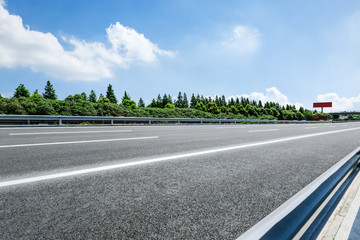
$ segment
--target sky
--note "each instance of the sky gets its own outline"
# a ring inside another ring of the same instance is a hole
[[[343,1],[327,0],[296,1],[276,0],[272,1],[250,0],[246,1],[186,0],[106,0],[102,1],[88,0],[0,0],[0,94],[4,97],[12,97],[16,87],[21,83],[32,92],[37,89],[42,93],[47,80],[53,84],[59,99],[82,92],[89,94],[91,90],[105,95],[107,87],[111,83],[119,100],[126,91],[136,103],[141,96],[147,104],[159,94],[170,94],[173,98],[183,91],[190,97],[192,93],[208,96],[223,95],[228,98],[244,96],[256,100],[279,102],[283,105],[292,104],[312,109],[312,102],[333,101],[333,107],[326,112],[360,110],[360,1],[354,0]]]

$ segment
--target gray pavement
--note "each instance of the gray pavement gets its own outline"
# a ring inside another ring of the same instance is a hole
[[[275,125],[201,125],[179,126],[129,126],[70,128],[22,128],[0,129],[0,183],[13,180],[62,173],[123,163],[129,163],[164,157],[174,157],[169,160],[107,170],[0,188],[0,231],[3,239],[205,239],[235,239],[341,159],[360,145],[360,123],[345,124]],[[265,141],[269,141],[325,132],[329,134],[260,145]],[[229,148],[243,145],[255,142],[259,145],[240,148]],[[35,146],[27,145],[33,143],[56,144]],[[123,139],[107,142],[99,142],[110,139]],[[186,157],[175,157],[183,154],[191,154]],[[344,128],[353,130],[341,132]],[[157,137],[150,140],[144,137]],[[210,152],[215,149],[224,151]]]

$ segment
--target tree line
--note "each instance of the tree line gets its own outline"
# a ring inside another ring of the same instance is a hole
[[[98,97],[93,89],[88,95],[84,92],[68,96],[63,100],[59,100],[51,83],[48,80],[41,95],[36,89],[31,95],[29,90],[22,83],[17,87],[11,100],[0,96],[0,114],[24,114],[63,115],[92,116],[125,116],[148,117],[186,117],[219,118],[227,117],[239,119],[244,119],[248,118],[257,119],[302,120],[313,120],[314,115],[323,115],[330,119],[332,115],[318,113],[301,107],[298,109],[293,105],[282,106],[278,103],[274,102],[266,102],[251,100],[249,98],[241,97],[226,99],[224,95],[213,98],[192,94],[189,101],[186,93],[179,92],[178,97],[173,99],[168,93],[162,96],[158,94],[157,98],[153,98],[150,104],[146,106],[142,98],[140,98],[137,105],[126,91],[119,102],[114,92],[113,85],[109,84],[105,95],[101,94]]]

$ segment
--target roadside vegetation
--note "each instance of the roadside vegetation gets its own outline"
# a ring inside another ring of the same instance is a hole
[[[136,117],[155,117],[178,118],[221,118],[244,119],[258,119],[299,120],[313,120],[315,115],[320,115],[330,119],[332,115],[313,112],[302,107],[298,109],[294,106],[289,105],[283,106],[274,102],[270,102],[252,101],[247,98],[233,98],[226,100],[225,96],[217,96],[214,98],[192,94],[189,101],[187,94],[180,92],[175,100],[169,94],[159,95],[153,99],[147,107],[141,97],[137,104],[126,91],[120,101],[116,98],[112,85],[109,84],[105,96],[101,94],[98,97],[93,89],[88,96],[85,92],[67,96],[64,100],[58,100],[55,90],[49,80],[44,89],[44,93],[40,94],[36,89],[31,95],[27,88],[22,84],[17,87],[12,98],[5,98],[0,95],[0,114],[42,115],[88,116],[113,116]]]

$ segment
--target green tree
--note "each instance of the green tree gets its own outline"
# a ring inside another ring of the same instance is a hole
[[[206,112],[207,110],[206,106],[201,102],[197,104],[196,104],[194,108],[197,110],[198,110]]]
[[[122,105],[129,109],[137,109],[137,107],[135,101],[129,100],[130,99],[125,99],[122,101]]]
[[[82,92],[80,95],[82,96],[83,100],[86,100],[84,101],[88,100],[87,95],[85,92]]]
[[[85,100],[82,95],[83,94],[75,94],[74,97],[74,101],[76,102],[80,102]]]
[[[168,103],[163,107],[165,108],[174,109],[175,107],[173,104],[169,103]]]
[[[184,91],[183,98],[183,105],[182,103],[183,108],[189,108],[189,104],[186,93]]]
[[[100,97],[102,98],[99,98],[98,102],[101,103],[111,103],[111,102],[108,98],[104,97]]]
[[[90,94],[88,99],[89,101],[94,103],[97,102],[97,98],[96,94],[94,90],[91,90]]]
[[[57,95],[55,93],[55,88],[54,90],[52,83],[51,85],[50,81],[47,81],[47,83],[44,89],[46,91],[43,94],[43,98],[46,99],[56,100],[57,99]]]
[[[64,100],[64,101],[73,102],[75,101],[74,96],[72,95],[68,95]]]
[[[111,104],[112,103],[118,104],[116,103],[118,102],[116,97],[114,93],[114,91],[111,84],[109,84],[107,90],[106,94],[106,98],[110,100]]]
[[[180,91],[177,98],[177,101],[175,103],[175,107],[179,108],[183,108],[183,99],[182,94]]]
[[[300,111],[296,113],[296,119],[299,120],[303,120],[304,118],[304,116]]]
[[[131,100],[130,94],[129,96],[125,90],[124,95],[122,98],[122,103],[125,99],[130,100]]]
[[[141,108],[145,107],[145,104],[142,98],[140,98],[138,103],[138,107],[142,107]]]
[[[195,107],[197,103],[197,102],[196,98],[194,94],[192,94],[190,102],[190,108],[195,108]]]
[[[207,106],[207,111],[214,114],[218,114],[220,113],[220,109],[215,102],[209,102]]]
[[[30,95],[29,90],[25,88],[24,84],[20,84],[16,89],[14,95],[15,98],[24,97],[30,97]]]

